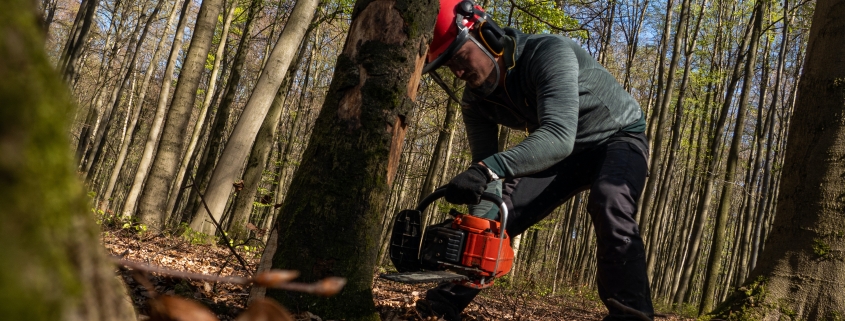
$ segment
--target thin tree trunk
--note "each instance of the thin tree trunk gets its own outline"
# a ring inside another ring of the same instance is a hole
[[[90,28],[93,23],[97,8],[99,5],[99,0],[83,0],[81,4],[66,44],[65,45],[60,63],[60,68],[62,72],[64,80],[69,84],[75,79],[78,73],[77,69],[82,48],[87,41]]]
[[[763,108],[767,94],[769,73],[769,58],[768,41],[765,42],[762,81],[760,85],[760,91],[757,118],[757,125],[755,126],[754,153],[749,162],[753,162],[753,166],[747,166],[748,170],[746,184],[749,195],[746,197],[747,205],[744,210],[745,222],[740,226],[744,231],[742,235],[740,250],[741,251],[738,275],[735,279],[736,286],[741,285],[750,270],[749,262],[751,247],[751,241],[755,218],[754,214],[759,203],[758,192],[761,182],[758,178],[761,170],[764,154],[764,144],[765,134],[768,130],[768,118],[763,118]],[[768,117],[774,112],[774,109],[769,109]],[[773,96],[772,101],[777,100]]]
[[[433,153],[428,166],[428,172],[423,182],[420,191],[419,200],[430,194],[437,188],[441,181],[441,177],[446,163],[448,163],[448,159],[444,157],[450,144],[449,143],[454,131],[454,125],[457,121],[458,107],[452,99],[447,99],[446,106],[446,114],[435,145]],[[461,81],[456,77],[451,88],[458,88]]]
[[[110,107],[104,113],[103,119],[104,125],[97,132],[93,141],[93,147],[89,153],[87,165],[83,171],[87,182],[91,182],[94,178],[90,174],[92,166],[99,162],[105,140],[105,136],[111,128],[111,116],[119,107],[120,103],[120,99],[123,95],[131,77],[135,74],[135,68],[137,61],[138,54],[152,24],[153,19],[157,18],[159,12],[165,1],[160,0],[146,21],[143,25],[143,31],[140,30],[142,25],[138,24],[135,31],[132,35],[131,41],[128,47],[132,52],[131,56],[127,61],[127,70],[124,72],[122,80],[119,81],[110,99]]]
[[[228,228],[230,235],[235,239],[245,239],[249,234],[246,224],[249,220],[258,186],[260,182],[276,137],[287,96],[298,67],[290,68],[283,83],[277,92],[269,110],[256,136],[256,140],[252,147],[243,176],[244,182],[244,187],[237,195],[233,203],[234,213]],[[299,66],[304,51],[308,43],[309,35],[313,28],[313,24],[304,34],[292,66]],[[316,40],[310,51],[305,67],[303,91],[309,88],[308,83],[312,58],[316,50]],[[292,125],[288,130],[293,131]]]
[[[672,154],[669,155],[669,160],[664,162],[663,157],[663,142],[665,134],[664,128],[668,122],[667,118],[675,82],[675,72],[681,55],[685,53],[686,33],[689,17],[690,0],[682,0],[676,33],[673,41],[672,52],[666,82],[665,91],[662,96],[661,104],[659,108],[660,112],[653,138],[653,146],[650,163],[657,179],[648,179],[641,201],[643,203],[642,222],[650,228],[645,230],[647,257],[647,273],[652,276],[655,264],[654,259],[658,250],[657,241],[659,234],[658,223],[663,221],[663,211],[658,211],[657,215],[653,215],[652,211],[654,207],[654,203],[658,203],[659,199],[652,200],[657,192],[658,182],[665,182],[671,180],[671,165],[665,167],[664,164],[672,161]],[[682,103],[675,106],[675,123],[680,124],[683,113]],[[681,86],[679,97],[680,103],[685,88]],[[674,133],[680,133],[676,129]],[[648,217],[653,217],[650,221]]]
[[[179,0],[175,0],[166,24],[163,33],[159,38],[158,44],[144,74],[144,78],[141,85],[141,91],[138,98],[138,107],[132,115],[125,135],[126,138],[122,143],[106,189],[103,194],[103,200],[100,204],[100,209],[104,211],[109,208],[117,181],[120,175],[123,171],[123,166],[125,162],[135,131],[136,126],[144,106],[145,99],[148,88],[158,60],[166,42],[168,30],[172,28],[179,5]],[[164,2],[167,0],[160,0]]]
[[[231,23],[234,16],[235,10],[238,6],[236,1],[232,1],[231,6],[223,19],[223,25],[221,33],[220,41],[214,55],[214,60],[209,81],[197,120],[193,129],[188,147],[181,160],[177,173],[175,181],[177,189],[181,190],[187,170],[203,130],[206,126],[206,115],[212,103],[212,99],[215,95],[216,86],[218,81],[218,76],[225,49]],[[178,197],[174,195],[168,198],[168,202],[165,208],[166,213],[173,214]]]
[[[639,36],[645,16],[645,13],[648,7],[649,1],[647,0],[640,4],[638,2],[634,9],[634,13],[629,16],[629,19],[633,19],[633,22],[630,22],[630,27],[627,31],[631,34],[626,34],[626,42],[627,46],[626,53],[625,71],[624,74],[623,87],[626,91],[630,90],[630,83],[631,73],[635,57],[638,50]]]
[[[262,0],[252,0],[247,18],[233,63],[222,99],[213,118],[213,125],[199,161],[193,186],[191,188],[188,204],[191,213],[198,213],[203,206],[198,196],[200,191],[204,191],[216,163],[220,148],[225,144],[225,140],[228,135],[227,126],[234,104],[246,59],[248,55],[250,39],[250,33],[256,21],[256,16],[260,13]]]
[[[167,217],[166,208],[168,196],[173,184],[186,141],[184,135],[191,117],[197,92],[211,44],[219,14],[222,6],[222,0],[206,0],[201,5],[189,48],[182,66],[171,104],[164,123],[158,150],[152,163],[151,169],[139,201],[138,219],[149,226],[158,228],[162,226]]]
[[[744,55],[743,50],[739,49],[732,74],[727,87],[725,99],[722,103],[717,121],[711,127],[712,133],[710,137],[708,152],[714,155],[713,157],[706,157],[701,167],[706,168],[704,175],[703,189],[700,195],[696,211],[696,219],[690,239],[691,245],[688,249],[687,257],[692,258],[695,254],[695,259],[689,259],[682,277],[680,287],[676,297],[676,302],[680,302],[679,298],[687,294],[688,283],[692,281],[691,275],[697,267],[699,248],[706,221],[708,217],[708,208],[712,195],[712,191],[716,180],[711,176],[717,172],[719,162],[716,156],[722,148],[722,130],[726,123],[736,85],[738,81]],[[751,25],[749,25],[743,41],[739,48],[748,48],[751,36]],[[753,23],[754,15],[749,23]]]
[[[261,124],[264,120],[272,103],[273,98],[278,90],[285,74],[293,57],[294,51],[302,40],[309,23],[314,15],[319,0],[298,0],[296,5],[287,22],[278,43],[274,48],[269,61],[261,75],[243,112],[226,144],[209,182],[205,193],[209,214],[203,206],[191,222],[192,229],[208,234],[214,232],[214,226],[207,223],[207,215],[211,215],[219,221],[233,188],[232,184],[243,169],[244,161],[248,156],[248,148],[252,146]]]
[[[190,10],[192,1],[188,0],[184,0],[179,20],[174,37],[174,39],[163,77],[156,110],[154,118],[147,136],[145,146],[137,168],[135,174],[132,185],[124,203],[122,216],[129,217],[134,215],[139,197],[145,185],[150,168],[158,146],[162,128],[167,110],[167,103],[170,97],[170,89],[177,58],[182,47],[184,31],[188,21],[187,14]]]
[[[728,156],[723,188],[718,212],[716,218],[712,244],[703,290],[703,295],[700,302],[699,313],[709,311],[713,308],[717,277],[721,271],[722,261],[722,251],[725,246],[725,233],[734,187],[733,183],[739,156],[739,152],[744,134],[745,117],[749,94],[756,64],[757,51],[762,25],[764,6],[763,0],[759,0],[755,5],[754,24],[748,49],[748,57],[745,62],[743,86],[740,96],[732,142]]]
[[[666,4],[666,13],[664,19],[664,28],[661,35],[660,48],[658,51],[658,59],[656,60],[657,68],[657,73],[655,77],[657,81],[656,94],[656,106],[661,106],[664,92],[664,75],[665,61],[671,29],[674,0],[668,0]],[[647,136],[651,143],[656,132],[657,126],[655,126],[658,116],[661,112],[658,107],[651,111],[649,116]],[[653,155],[654,144],[652,142],[651,146],[650,155]],[[641,218],[641,222],[648,222],[643,219]]]

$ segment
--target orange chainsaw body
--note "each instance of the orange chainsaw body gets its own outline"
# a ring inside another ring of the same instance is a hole
[[[466,240],[460,265],[476,268],[482,271],[483,276],[501,277],[510,271],[512,267],[514,256],[513,250],[510,244],[510,239],[506,232],[503,240],[498,237],[501,231],[500,223],[495,221],[468,215],[459,215],[452,223],[452,227],[458,229],[463,230],[467,232]]]

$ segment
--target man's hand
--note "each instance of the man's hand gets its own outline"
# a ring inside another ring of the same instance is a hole
[[[480,204],[481,196],[486,189],[486,185],[491,181],[490,175],[488,174],[489,170],[483,165],[479,164],[472,164],[468,169],[454,177],[447,186],[445,196],[446,201],[455,204]]]

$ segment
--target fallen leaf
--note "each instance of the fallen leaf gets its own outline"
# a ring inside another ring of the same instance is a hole
[[[286,283],[294,279],[300,275],[299,271],[285,270],[271,270],[269,271],[260,273],[253,278],[253,282],[257,285],[264,287],[274,287],[280,284]]]
[[[219,319],[207,308],[193,301],[173,296],[167,296],[163,295],[149,301],[150,309],[150,321],[219,321]]]
[[[340,292],[347,282],[345,278],[335,277],[331,277],[324,279],[317,282],[316,287],[315,294],[322,296],[332,296]]]
[[[247,309],[234,320],[237,321],[293,321],[294,319],[290,313],[283,307],[271,299],[261,298],[252,303]]]

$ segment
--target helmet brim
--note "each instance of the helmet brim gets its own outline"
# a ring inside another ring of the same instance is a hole
[[[444,52],[432,61],[426,64],[422,70],[422,74],[425,74],[437,69],[442,66],[451,59],[454,55],[463,45],[469,38],[469,28],[460,28],[460,29],[455,39],[447,48]]]

